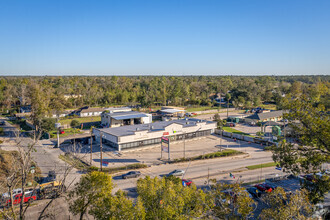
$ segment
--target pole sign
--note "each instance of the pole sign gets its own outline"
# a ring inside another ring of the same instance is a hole
[[[161,136],[161,147],[162,151],[167,152],[169,152],[169,139],[168,138],[163,136],[162,138]]]

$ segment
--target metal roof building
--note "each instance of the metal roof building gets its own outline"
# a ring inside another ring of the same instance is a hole
[[[117,127],[125,125],[144,124],[153,122],[152,121],[152,117],[151,115],[135,111],[125,111],[121,112],[106,112],[102,113],[101,118],[101,124],[106,127]]]
[[[214,132],[216,126],[216,122],[190,118],[185,119],[169,121],[164,121],[147,124],[143,124],[101,129],[93,129],[93,132],[99,141],[100,137],[100,133],[102,132],[102,138],[103,142],[104,142],[120,151],[124,149],[137,148],[145,146],[159,144],[161,136],[168,136],[171,141],[175,141],[185,139],[189,139],[209,135]]]
[[[262,113],[257,113],[252,115],[245,118],[245,121],[249,121],[261,122],[270,120],[277,121],[281,119],[282,119],[284,111],[282,110],[278,110],[280,111],[273,111]]]

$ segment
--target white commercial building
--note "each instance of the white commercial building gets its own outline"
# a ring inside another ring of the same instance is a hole
[[[169,121],[164,121],[147,124],[143,124],[101,129],[93,129],[93,133],[96,137],[96,141],[100,141],[100,133],[102,133],[102,141],[107,144],[115,148],[120,151],[121,150],[133,148],[137,148],[150,145],[159,144],[162,136],[166,136],[172,141],[195,138],[196,137],[206,136],[211,134],[215,132],[216,126],[216,122],[197,119],[191,118],[185,118],[185,119]]]
[[[106,111],[101,114],[101,125],[105,127],[118,127],[126,125],[144,124],[151,123],[152,121],[152,116],[151,114],[147,114],[135,111]]]

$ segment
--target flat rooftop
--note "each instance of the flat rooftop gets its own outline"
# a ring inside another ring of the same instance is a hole
[[[196,126],[200,123],[206,122],[208,124],[212,124],[217,122],[215,122],[192,118],[188,118],[184,119],[168,121],[164,121],[146,124],[131,125],[112,128],[108,128],[100,129],[102,132],[110,134],[118,137],[123,136],[134,135],[136,131],[145,131],[152,132],[165,130],[165,126],[166,127],[174,123],[183,125],[183,127],[189,127]]]
[[[127,111],[125,112],[121,112],[105,113],[105,114],[116,120],[135,119],[134,118],[148,117],[148,115],[140,112],[134,111]]]

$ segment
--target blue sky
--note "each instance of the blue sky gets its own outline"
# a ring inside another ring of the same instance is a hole
[[[161,0],[86,0],[0,0],[0,75],[21,75],[25,74],[38,75],[135,75],[150,74],[181,75],[204,74],[217,75],[298,74],[330,74],[330,0],[324,0]]]

